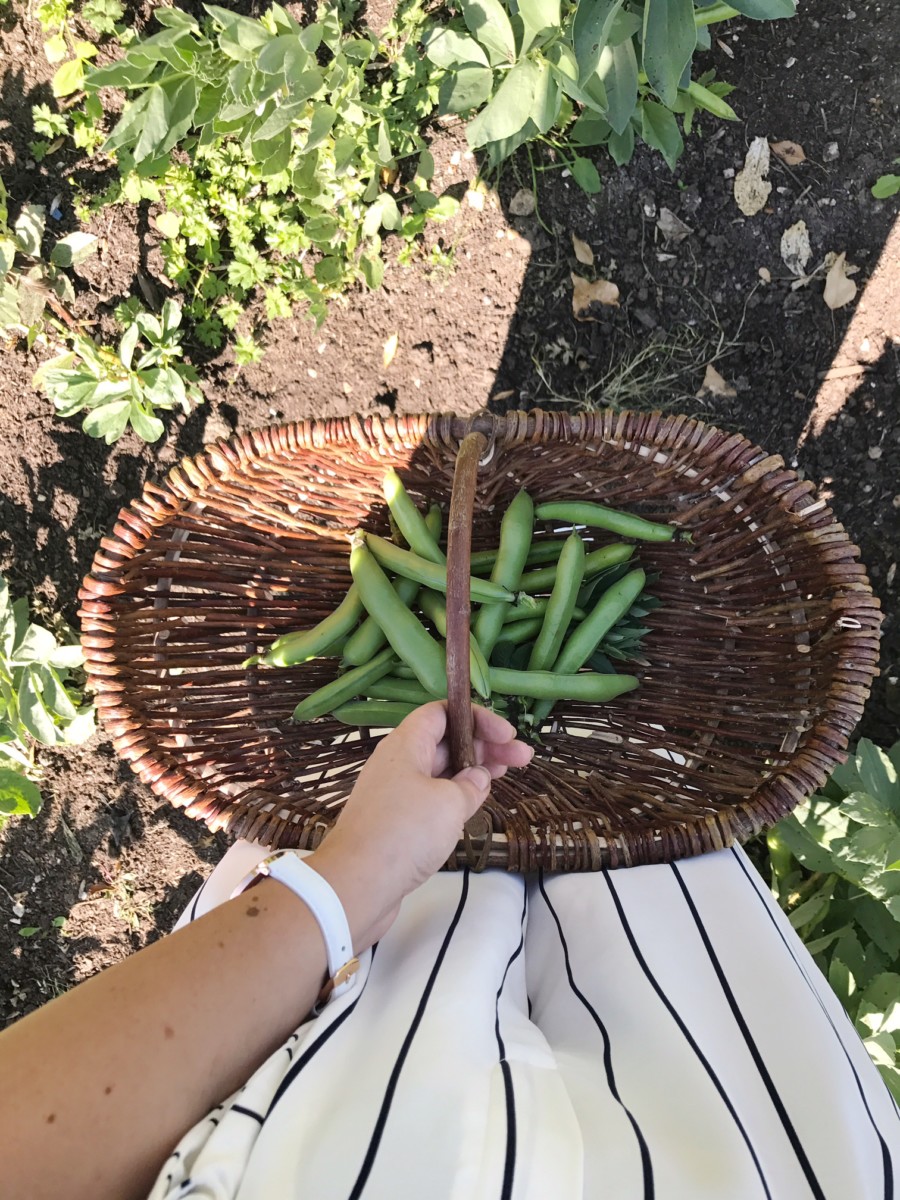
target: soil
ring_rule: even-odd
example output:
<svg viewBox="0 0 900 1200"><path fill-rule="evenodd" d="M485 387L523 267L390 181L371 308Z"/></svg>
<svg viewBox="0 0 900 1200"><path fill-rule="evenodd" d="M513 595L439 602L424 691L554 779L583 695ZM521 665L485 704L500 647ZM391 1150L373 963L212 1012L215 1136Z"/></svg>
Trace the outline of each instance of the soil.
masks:
<svg viewBox="0 0 900 1200"><path fill-rule="evenodd" d="M900 426L897 409L900 374L900 204L873 200L869 187L898 153L900 11L886 1L862 0L852 8L808 0L790 23L733 22L715 43L707 64L735 85L736 124L702 121L675 173L643 150L625 170L598 156L604 190L591 199L579 191L550 147L508 163L495 190L471 191L477 168L458 126L435 131L440 180L464 201L455 221L434 228L411 267L392 266L380 293L350 295L319 330L302 316L272 328L262 362L238 372L226 353L202 367L206 404L148 448L129 435L111 448L83 436L76 422L59 421L28 383L40 357L9 346L2 353L0 448L0 567L17 594L29 594L38 612L58 611L74 623L78 589L103 533L143 484L210 440L276 420L344 414L600 405L672 407L740 431L818 483L860 548L885 611L882 670L859 731L889 745L898 735L900 652L895 573L900 551ZM173 811L138 783L101 733L85 746L42 754L44 806L38 819L10 824L0 838L0 1018L7 1022L170 929L177 913L226 848L225 840ZM60 152L36 166L29 160L30 106L50 98L40 30L16 1L0 17L0 170L13 204L61 199L60 233L76 225L68 179L96 189L99 169ZM77 315L108 329L112 306L125 295L164 296L151 207L109 209L94 221L102 252L79 268ZM834 313L824 304L822 275L797 290L779 252L782 232L802 218L810 231L813 268L835 251L857 266L858 298ZM793 167L772 156L772 193L764 212L744 218L732 198L733 175L757 135L800 143L807 158ZM573 319L571 272L616 282L621 304ZM682 241L666 241L656 222L666 207L692 230ZM713 361L733 394L701 391L706 368ZM572 234L593 248L593 268L576 262ZM536 193L537 209L521 217L522 189ZM387 366L383 346L396 333L398 352Z"/></svg>

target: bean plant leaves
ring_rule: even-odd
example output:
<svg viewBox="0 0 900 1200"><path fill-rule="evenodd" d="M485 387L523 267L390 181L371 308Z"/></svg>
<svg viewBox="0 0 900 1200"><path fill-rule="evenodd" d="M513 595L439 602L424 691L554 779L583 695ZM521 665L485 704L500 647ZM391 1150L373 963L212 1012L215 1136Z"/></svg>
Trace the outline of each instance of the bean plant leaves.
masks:
<svg viewBox="0 0 900 1200"><path fill-rule="evenodd" d="M73 266L83 261L96 251L98 242L97 236L86 232L76 231L60 239L53 248L50 255L50 262L64 268Z"/></svg>
<svg viewBox="0 0 900 1200"><path fill-rule="evenodd" d="M30 734L39 741L47 745L54 745L59 740L55 723L43 699L34 671L26 668L18 692L19 715L22 723Z"/></svg>
<svg viewBox="0 0 900 1200"><path fill-rule="evenodd" d="M467 27L488 53L489 59L493 66L503 62L514 62L516 57L516 47L515 38L507 11L500 0L460 0L460 6Z"/></svg>
<svg viewBox="0 0 900 1200"><path fill-rule="evenodd" d="M15 815L36 815L41 808L41 796L38 787L20 772L10 767L0 765L0 817L4 818Z"/></svg>
<svg viewBox="0 0 900 1200"><path fill-rule="evenodd" d="M598 65L597 72L604 86L607 98L607 119L613 131L618 135L623 135L636 108L638 89L638 65L633 42L628 39L615 46L604 46Z"/></svg>
<svg viewBox="0 0 900 1200"><path fill-rule="evenodd" d="M523 60L508 71L498 91L487 105L467 126L467 138L471 147L476 149L488 143L496 142L517 135L529 119L542 75L541 67L533 60Z"/></svg>
<svg viewBox="0 0 900 1200"><path fill-rule="evenodd" d="M559 113L560 103L560 88L552 74L548 62L542 58L537 58L534 63L535 68L533 100L529 117L541 133L547 132L556 121Z"/></svg>
<svg viewBox="0 0 900 1200"><path fill-rule="evenodd" d="M856 764L860 780L865 790L900 817L900 785L897 768L888 755L868 739L861 739L857 747Z"/></svg>
<svg viewBox="0 0 900 1200"><path fill-rule="evenodd" d="M641 117L641 134L644 141L653 148L660 150L669 166L673 171L683 149L683 141L674 115L662 105L650 100L645 100L640 103Z"/></svg>
<svg viewBox="0 0 900 1200"><path fill-rule="evenodd" d="M424 49L429 60L439 67L451 70L467 65L489 66L488 59L484 51L475 38L467 36L449 28L435 26L424 41Z"/></svg>
<svg viewBox="0 0 900 1200"><path fill-rule="evenodd" d="M729 0L729 4L741 14L753 19L764 20L793 17L796 13L796 0Z"/></svg>
<svg viewBox="0 0 900 1200"><path fill-rule="evenodd" d="M539 36L548 29L555 30L560 26L560 0L518 0L518 16L523 26L523 37L519 52L524 55L539 40Z"/></svg>
<svg viewBox="0 0 900 1200"><path fill-rule="evenodd" d="M696 44L693 0L646 0L644 10L643 43L643 67L653 88L664 104L670 109L675 104L680 80L685 69L690 63Z"/></svg>
<svg viewBox="0 0 900 1200"><path fill-rule="evenodd" d="M490 67L466 66L445 76L440 85L439 92L440 112L445 113L464 113L480 106L490 97L493 87L493 73Z"/></svg>
<svg viewBox="0 0 900 1200"><path fill-rule="evenodd" d="M18 246L23 253L33 257L39 257L46 221L46 210L44 206L32 204L24 204L16 221L13 228Z"/></svg>
<svg viewBox="0 0 900 1200"><path fill-rule="evenodd" d="M579 0L573 23L573 46L578 65L580 81L586 81L596 70L603 49L608 41L614 20L622 7L623 0Z"/></svg>

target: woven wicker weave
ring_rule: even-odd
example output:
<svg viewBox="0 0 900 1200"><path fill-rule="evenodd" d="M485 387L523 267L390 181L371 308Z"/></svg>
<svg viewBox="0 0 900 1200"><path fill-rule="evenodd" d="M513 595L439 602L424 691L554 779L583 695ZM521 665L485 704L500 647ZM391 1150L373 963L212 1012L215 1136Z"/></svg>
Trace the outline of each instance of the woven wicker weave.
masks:
<svg viewBox="0 0 900 1200"><path fill-rule="evenodd" d="M494 457L478 477L472 542L474 550L496 544L499 514L521 485L537 499L588 497L690 530L693 541L639 547L641 565L660 574L639 690L603 707L559 703L560 723L528 768L495 783L486 811L492 828L485 838L462 840L450 865L589 870L676 859L744 840L789 811L842 760L876 669L880 615L855 548L811 485L743 438L683 417L654 414L549 414L540 410L465 421L453 417L357 418L290 424L242 435L183 462L126 509L99 550L81 593L82 642L99 710L118 751L154 792L214 827L273 845L315 846L327 830L376 740L327 720L294 726L289 717L298 698L334 676L334 660L319 660L291 670L243 669L240 663L285 631L312 625L335 606L349 585L347 532L357 527L388 531L380 484L387 465L396 465L413 496L449 502L457 447L473 426L489 435Z"/></svg>

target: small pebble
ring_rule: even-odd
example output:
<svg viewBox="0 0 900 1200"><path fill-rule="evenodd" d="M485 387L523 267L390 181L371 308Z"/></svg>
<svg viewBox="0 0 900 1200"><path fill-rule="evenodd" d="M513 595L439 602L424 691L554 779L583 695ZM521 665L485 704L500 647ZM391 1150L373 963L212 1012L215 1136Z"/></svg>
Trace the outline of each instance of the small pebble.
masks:
<svg viewBox="0 0 900 1200"><path fill-rule="evenodd" d="M823 153L823 157L825 161L834 161L839 157L840 153L839 146L835 140L826 144Z"/></svg>
<svg viewBox="0 0 900 1200"><path fill-rule="evenodd" d="M873 460L877 460L881 458L883 453L881 447L877 446L873 446L868 448L868 457Z"/></svg>

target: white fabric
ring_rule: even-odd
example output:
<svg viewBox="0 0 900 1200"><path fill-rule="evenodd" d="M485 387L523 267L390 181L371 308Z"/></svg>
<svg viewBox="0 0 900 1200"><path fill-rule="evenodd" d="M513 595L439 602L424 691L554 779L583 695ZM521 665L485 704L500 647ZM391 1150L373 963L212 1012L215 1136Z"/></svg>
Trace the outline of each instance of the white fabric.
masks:
<svg viewBox="0 0 900 1200"><path fill-rule="evenodd" d="M187 1134L161 1172L150 1200L201 1197L211 1200L751 1200L891 1200L900 1196L900 1114L839 1004L742 851L735 849L673 864L606 873L522 878L498 872L438 874L405 902L396 923L375 950L363 956L358 986L301 1026L240 1090ZM266 851L238 842L203 887L180 924L220 904Z"/></svg>

